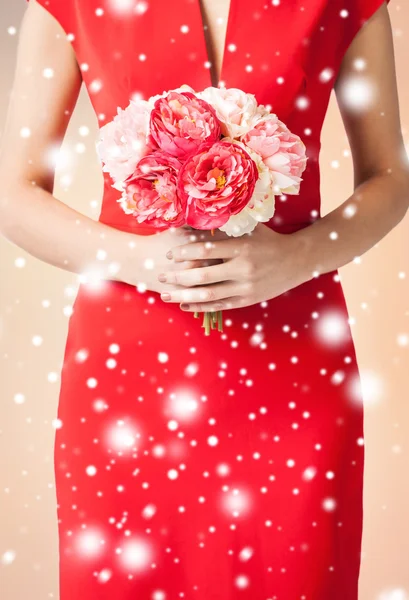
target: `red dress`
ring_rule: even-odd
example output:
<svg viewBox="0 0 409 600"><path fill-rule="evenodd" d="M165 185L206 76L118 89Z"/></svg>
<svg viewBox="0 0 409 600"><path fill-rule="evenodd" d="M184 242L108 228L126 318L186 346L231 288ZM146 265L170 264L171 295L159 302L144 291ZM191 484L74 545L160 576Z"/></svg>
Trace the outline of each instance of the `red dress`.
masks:
<svg viewBox="0 0 409 600"><path fill-rule="evenodd" d="M74 305L64 356L58 414L61 424L55 436L55 471L58 506L61 600L357 600L362 527L363 419L359 375L343 290L335 269L266 302L225 312L225 332L205 336L198 320L175 304L164 303L156 292L142 292L125 283L109 281L97 291L81 283ZM319 165L320 133L333 85L345 51L362 25L382 5L382 0L232 0L221 79L226 85L254 93L259 103L272 105L274 112L306 142L309 159L299 196L277 198L276 213L267 226L288 235L320 217ZM60 23L72 42L89 96L102 125L115 116L118 106L125 108L135 92L145 98L186 83L198 91L211 85L199 0L148 1L102 0L39 0ZM100 222L141 235L151 233L123 212L106 173Z"/></svg>

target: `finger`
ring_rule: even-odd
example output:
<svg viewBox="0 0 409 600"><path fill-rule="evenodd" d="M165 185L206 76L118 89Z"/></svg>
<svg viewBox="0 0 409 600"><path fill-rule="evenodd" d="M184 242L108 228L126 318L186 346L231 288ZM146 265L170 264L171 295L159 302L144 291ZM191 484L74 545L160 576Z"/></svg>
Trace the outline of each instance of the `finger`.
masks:
<svg viewBox="0 0 409 600"><path fill-rule="evenodd" d="M186 288L169 292L162 293L161 298L163 301L173 303L202 303L211 302L227 298L227 297L237 295L243 293L243 286L234 282L223 282L206 287Z"/></svg>
<svg viewBox="0 0 409 600"><path fill-rule="evenodd" d="M224 261L221 259L210 259L208 260L195 260L177 261L173 261L173 263L170 263L170 268L173 272L173 270L180 270L196 268L206 267L219 264L223 264Z"/></svg>
<svg viewBox="0 0 409 600"><path fill-rule="evenodd" d="M205 267L224 263L223 259L209 259L203 260L200 259L196 260L187 260L169 261L169 269L172 270L190 269L193 268Z"/></svg>
<svg viewBox="0 0 409 600"><path fill-rule="evenodd" d="M232 239L226 234L219 230L215 231L213 237L209 231L205 230L204 231L198 230L191 228L191 231L182 227L175 231L179 231L180 241L178 245L175 241L175 247L180 245L184 245L192 243L200 242L204 243L210 242L214 242L225 239ZM174 257L171 249L171 256L167 254L168 258L172 258L176 262L180 262L186 260L183 256ZM200 260L199 258L194 260Z"/></svg>
<svg viewBox="0 0 409 600"><path fill-rule="evenodd" d="M187 287L211 284L226 281L231 281L236 279L238 275L237 269L235 261L228 261L227 263L223 263L206 267L192 268L188 269L167 271L159 274L158 279L161 282L176 284Z"/></svg>
<svg viewBox="0 0 409 600"><path fill-rule="evenodd" d="M247 300L239 296L234 296L218 301L214 302L198 303L182 303L180 306L181 309L187 312L212 312L221 310L225 311L230 309L242 307L248 305L249 303Z"/></svg>
<svg viewBox="0 0 409 600"><path fill-rule="evenodd" d="M197 242L176 246L170 249L166 256L175 260L186 260L209 259L217 258L222 259L231 258L239 254L240 250L240 246L236 240L228 239L230 240L225 240L201 242Z"/></svg>
<svg viewBox="0 0 409 600"><path fill-rule="evenodd" d="M197 239L197 241L217 240L222 239L229 239L230 237L224 232L219 229L209 230L203 230L197 229L186 225L182 228L189 233Z"/></svg>

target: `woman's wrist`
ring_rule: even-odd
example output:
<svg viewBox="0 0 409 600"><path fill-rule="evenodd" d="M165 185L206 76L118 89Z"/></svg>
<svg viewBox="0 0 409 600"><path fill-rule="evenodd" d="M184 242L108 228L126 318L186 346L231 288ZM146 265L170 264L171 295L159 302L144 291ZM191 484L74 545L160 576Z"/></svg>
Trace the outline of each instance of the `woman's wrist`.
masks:
<svg viewBox="0 0 409 600"><path fill-rule="evenodd" d="M303 228L290 234L284 234L288 237L290 244L289 251L291 255L291 260L296 262L296 268L292 271L298 274L298 281L294 284L298 285L312 279L316 270L315 261L315 257L313 237L311 234L311 229L312 225Z"/></svg>
<svg viewBox="0 0 409 600"><path fill-rule="evenodd" d="M114 281L118 281L127 283L138 279L138 272L142 272L143 258L146 254L145 247L146 241L144 236L135 234L112 228L107 246L106 257L104 261L105 265L106 278Z"/></svg>

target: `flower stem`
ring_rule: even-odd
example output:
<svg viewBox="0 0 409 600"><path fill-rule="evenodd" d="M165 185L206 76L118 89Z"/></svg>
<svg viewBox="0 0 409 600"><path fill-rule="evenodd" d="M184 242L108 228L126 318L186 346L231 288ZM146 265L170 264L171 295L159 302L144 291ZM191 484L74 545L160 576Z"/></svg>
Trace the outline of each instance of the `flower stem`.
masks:
<svg viewBox="0 0 409 600"><path fill-rule="evenodd" d="M217 312L218 327L218 331L223 332L223 313L221 310Z"/></svg>

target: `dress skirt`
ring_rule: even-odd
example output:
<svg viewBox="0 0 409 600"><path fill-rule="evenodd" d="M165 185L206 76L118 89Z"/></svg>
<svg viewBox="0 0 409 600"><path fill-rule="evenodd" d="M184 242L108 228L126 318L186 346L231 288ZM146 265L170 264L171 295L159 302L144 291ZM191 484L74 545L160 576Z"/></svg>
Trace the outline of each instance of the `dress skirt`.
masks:
<svg viewBox="0 0 409 600"><path fill-rule="evenodd" d="M205 336L199 320L174 304L164 303L157 292L142 292L124 282L106 281L98 289L82 282L73 306L64 358L55 445L55 462L60 540L61 600L78 598L158 600L194 599L201 600L356 600L362 524L363 440L363 417L357 366L343 290L336 270L313 279L267 302L224 312L224 331Z"/></svg>

